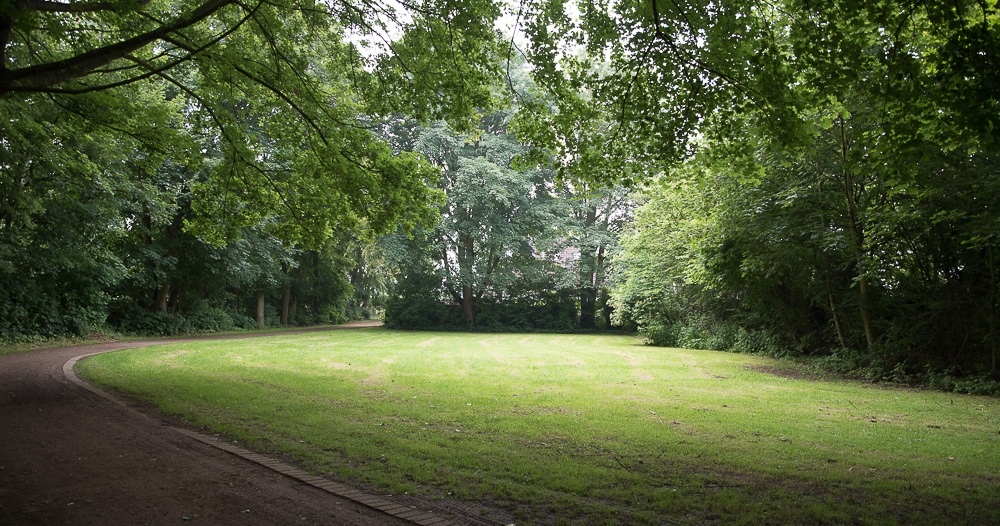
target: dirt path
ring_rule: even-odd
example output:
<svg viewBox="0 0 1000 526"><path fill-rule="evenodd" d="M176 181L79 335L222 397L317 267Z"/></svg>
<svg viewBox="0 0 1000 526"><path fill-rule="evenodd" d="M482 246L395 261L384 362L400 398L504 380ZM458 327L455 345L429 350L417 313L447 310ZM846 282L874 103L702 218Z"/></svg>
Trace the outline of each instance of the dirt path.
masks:
<svg viewBox="0 0 1000 526"><path fill-rule="evenodd" d="M63 365L78 355L151 345L165 341L100 343L78 347L45 349L0 357L0 525L70 524L75 525L162 525L193 524L220 525L404 525L413 523L334 494L179 433L172 422L125 407L75 384L64 375ZM440 518L438 525L453 524Z"/></svg>

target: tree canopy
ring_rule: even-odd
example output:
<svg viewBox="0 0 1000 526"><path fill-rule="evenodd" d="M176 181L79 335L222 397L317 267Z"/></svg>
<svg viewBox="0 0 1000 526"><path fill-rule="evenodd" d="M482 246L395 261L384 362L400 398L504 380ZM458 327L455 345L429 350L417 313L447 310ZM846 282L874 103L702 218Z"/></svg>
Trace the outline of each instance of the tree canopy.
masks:
<svg viewBox="0 0 1000 526"><path fill-rule="evenodd" d="M809 132L810 116L816 108L840 102L854 86L865 85L878 94L883 112L895 109L891 130L901 142L914 137L918 129L935 129L952 137L952 145L968 140L991 140L998 116L997 11L996 2L833 1L740 2L651 0L616 2L550 0L530 3L526 9L527 58L535 65L535 76L556 105L555 117L539 116L565 122L582 115L606 119L611 125L602 146L608 157L640 163L675 162L692 153L695 139L706 133L706 126L725 126L735 116L750 114L761 124L760 131L783 141L797 141ZM921 122L904 116L908 106L927 109ZM558 136L550 134L548 143L555 148L564 147Z"/></svg>
<svg viewBox="0 0 1000 526"><path fill-rule="evenodd" d="M413 156L396 155L372 135L365 117L385 111L407 111L424 118L447 118L466 127L479 108L491 106L498 71L494 57L498 44L493 22L499 11L491 2L425 2L392 6L374 2L327 3L304 1L244 3L226 0L145 2L81 2L17 1L8 3L0 19L0 50L4 59L0 75L0 91L17 127L22 107L52 103L137 143L136 147L183 162L200 163L204 153L217 152L217 160L191 188L199 215L188 224L202 235L220 242L281 209L281 221L275 225L286 239L301 238L316 243L335 225L354 217L377 230L392 229L399 220L427 219L419 203L426 201L424 179L432 176L428 166ZM384 41L388 53L367 57L360 46L374 39Z"/></svg>
<svg viewBox="0 0 1000 526"><path fill-rule="evenodd" d="M996 0L921 1L535 0L510 5L490 0L340 1L133 0L124 2L11 0L0 6L0 325L3 340L84 332L104 324L166 332L198 327L335 320L387 304L399 324L592 329L615 319L656 343L818 356L876 377L1000 375L997 329L997 147L1000 16ZM508 36L496 29L503 20L515 22Z"/></svg>
<svg viewBox="0 0 1000 526"><path fill-rule="evenodd" d="M435 167L415 154L396 151L375 133L379 121L391 112L404 112L423 119L447 119L458 129L470 127L480 109L492 107L499 76L497 32L492 28L499 9L491 2L256 2L216 1L57 2L7 1L0 9L0 242L5 338L80 332L100 324L117 302L133 302L160 313L202 300L220 306L219 286L230 296L244 290L255 296L290 279L302 264L295 254L323 253L330 239L342 236L370 241L372 234L432 220L435 194L427 182L437 178ZM232 277L192 280L195 267L211 268L243 243L251 251Z"/></svg>
<svg viewBox="0 0 1000 526"><path fill-rule="evenodd" d="M705 79L743 79L726 92L730 107L701 115L696 135L687 143L694 154L678 157L667 151L664 175L648 190L649 201L628 236L615 303L656 342L775 353L828 354L838 366L877 378L908 378L934 372L997 375L995 221L997 92L986 87L996 85L997 4L991 3L932 4L888 2L790 3L768 6L752 4L738 18L767 29L769 45L755 48L771 61L755 69L752 59L720 76L706 68Z"/></svg>

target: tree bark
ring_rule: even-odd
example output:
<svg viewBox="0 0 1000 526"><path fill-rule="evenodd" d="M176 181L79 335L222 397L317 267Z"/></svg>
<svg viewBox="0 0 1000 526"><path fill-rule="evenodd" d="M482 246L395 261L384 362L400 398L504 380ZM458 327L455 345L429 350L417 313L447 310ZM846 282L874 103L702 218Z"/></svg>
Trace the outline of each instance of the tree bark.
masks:
<svg viewBox="0 0 1000 526"><path fill-rule="evenodd" d="M580 317L579 324L581 328L590 329L596 327L596 304L598 288L597 278L598 270L598 260L600 248L593 246L589 241L584 241L580 247L579 273L580 281ZM593 237L592 229L596 222L597 215L596 206L589 203L584 220L584 231L587 237Z"/></svg>
<svg viewBox="0 0 1000 526"><path fill-rule="evenodd" d="M152 301L148 306L149 310L156 312L165 312L166 306L166 300L160 296L163 294L162 287L153 288L150 292L150 296L146 296ZM142 213L141 222L143 227L142 236L143 243L146 248L151 247L153 243L152 236L152 221L151 216L147 213ZM151 276L155 276L157 265L150 260L147 264L147 271Z"/></svg>
<svg viewBox="0 0 1000 526"><path fill-rule="evenodd" d="M291 277L289 272L289 268L287 263L283 261L281 264L282 272L284 279L282 287L282 308L280 318L280 322L282 326L287 326L289 318L290 288L290 283Z"/></svg>
<svg viewBox="0 0 1000 526"><path fill-rule="evenodd" d="M257 298L257 320L259 327L263 328L265 325L265 291L262 289L258 291Z"/></svg>
<svg viewBox="0 0 1000 526"><path fill-rule="evenodd" d="M312 277L311 294L309 306L311 307L311 313L314 320L319 316L319 301L318 286L320 274L320 255L318 251L312 251L311 255L312 269L313 276Z"/></svg>
<svg viewBox="0 0 1000 526"><path fill-rule="evenodd" d="M580 292L580 319L579 324L581 328L590 329L596 327L596 310L597 290L591 287L583 287Z"/></svg>
<svg viewBox="0 0 1000 526"><path fill-rule="evenodd" d="M993 245L991 240L988 250L988 259L990 279L990 289L988 299L988 338L990 350L990 359L991 373L994 379L998 377L997 351L997 338L995 333L996 325L997 282Z"/></svg>
<svg viewBox="0 0 1000 526"><path fill-rule="evenodd" d="M462 283L462 296L463 318L466 326L471 327L475 325L475 317L474 294L472 283L472 278L474 255L474 240L469 234L460 234L461 250L459 261L459 270Z"/></svg>
<svg viewBox="0 0 1000 526"><path fill-rule="evenodd" d="M27 92L38 91L52 91L45 89L57 84L86 76L95 70L114 61L125 57L145 46L195 24L211 16L222 8L232 3L234 0L208 0L185 16L145 33L59 61L21 68L16 70L0 69L0 95L15 91Z"/></svg>
<svg viewBox="0 0 1000 526"><path fill-rule="evenodd" d="M290 284L286 282L283 285L282 289L283 295L282 304L281 323L283 326L287 326L289 321L290 301Z"/></svg>
<svg viewBox="0 0 1000 526"><path fill-rule="evenodd" d="M462 286L462 296L463 318L466 326L471 327L475 325L475 318L474 299L472 286L467 284Z"/></svg>
<svg viewBox="0 0 1000 526"><path fill-rule="evenodd" d="M605 323L604 328L609 330L612 326L612 321L614 308L611 304L607 289L603 288L601 294L600 304L603 317Z"/></svg>
<svg viewBox="0 0 1000 526"><path fill-rule="evenodd" d="M848 165L847 151L848 147L844 120L842 116L838 119L841 138L841 157L845 200L847 208L848 226L851 235L852 247L857 264L857 280L859 293L861 316L865 334L867 347L871 347L875 341L875 335L872 320L872 305L869 288L869 282L868 267L865 254L865 232L858 213L858 201L860 192L855 189L855 182L852 171ZM864 192L862 187L859 191Z"/></svg>
<svg viewBox="0 0 1000 526"><path fill-rule="evenodd" d="M875 336L872 321L871 312L872 308L871 304L871 300L868 288L867 270L863 268L860 271L859 282L858 280L859 288L861 314L865 332L867 346L870 348L875 343Z"/></svg>
<svg viewBox="0 0 1000 526"><path fill-rule="evenodd" d="M183 288L179 287L171 287L171 292L168 299L168 309L171 314L176 315L179 307L179 303L183 292Z"/></svg>
<svg viewBox="0 0 1000 526"><path fill-rule="evenodd" d="M163 313L167 313L168 307L168 301L170 296L171 284L168 282L161 285L157 290L154 305L154 311Z"/></svg>
<svg viewBox="0 0 1000 526"><path fill-rule="evenodd" d="M838 337L838 341L842 349L846 347L844 335L839 319L835 306L833 291L828 287L828 297L830 310Z"/></svg>

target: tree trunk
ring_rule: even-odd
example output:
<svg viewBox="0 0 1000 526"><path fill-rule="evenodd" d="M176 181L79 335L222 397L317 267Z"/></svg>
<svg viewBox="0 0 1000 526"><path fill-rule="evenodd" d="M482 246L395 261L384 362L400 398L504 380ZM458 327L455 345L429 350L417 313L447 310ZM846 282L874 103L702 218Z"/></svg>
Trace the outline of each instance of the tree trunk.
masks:
<svg viewBox="0 0 1000 526"><path fill-rule="evenodd" d="M848 147L844 120L842 116L838 120L841 137L841 156L844 190L848 219L848 228L851 234L852 248L857 264L857 280L859 293L861 316L866 338L867 347L871 347L875 341L875 335L872 322L872 307L868 279L869 281L868 267L865 255L865 233L858 212L859 193L863 193L863 186L856 191L852 170L849 168L847 155Z"/></svg>
<svg viewBox="0 0 1000 526"><path fill-rule="evenodd" d="M460 235L459 272L462 283L462 296L463 318L466 326L471 327L475 325L475 316L474 295L472 279L474 256L474 240L470 235L462 233Z"/></svg>
<svg viewBox="0 0 1000 526"><path fill-rule="evenodd" d="M601 308L605 324L604 328L609 330L612 326L612 320L614 309L610 302L607 289L603 289L601 296Z"/></svg>
<svg viewBox="0 0 1000 526"><path fill-rule="evenodd" d="M298 297L293 295L291 299L289 310L289 318L292 323L296 323L295 322L297 310Z"/></svg>
<svg viewBox="0 0 1000 526"><path fill-rule="evenodd" d="M169 294L168 303L168 308L170 313L174 315L177 313L183 289L178 287L171 287L173 291Z"/></svg>
<svg viewBox="0 0 1000 526"><path fill-rule="evenodd" d="M265 325L265 290L259 290L257 296L257 320L259 327L263 328Z"/></svg>
<svg viewBox="0 0 1000 526"><path fill-rule="evenodd" d="M871 304L871 300L868 288L867 272L863 267L859 276L859 287L861 314L865 332L867 346L870 348L875 343L875 336L872 324L871 313L872 308Z"/></svg>
<svg viewBox="0 0 1000 526"><path fill-rule="evenodd" d="M596 327L596 310L597 290L591 287L585 286L580 290L580 316L579 327L586 329L591 329Z"/></svg>
<svg viewBox="0 0 1000 526"><path fill-rule="evenodd" d="M990 279L990 289L988 299L988 339L990 350L990 361L991 373L994 379L998 377L997 351L997 340L995 332L995 324L997 295L997 281L993 248L991 239L991 243L988 247L988 259Z"/></svg>
<svg viewBox="0 0 1000 526"><path fill-rule="evenodd" d="M283 326L287 326L289 321L290 297L290 284L286 282L283 285L282 313L281 314L281 323Z"/></svg>
<svg viewBox="0 0 1000 526"><path fill-rule="evenodd" d="M838 337L838 341L841 347L842 348L846 348L845 340L842 328L836 310L833 294L828 285L828 295L830 310Z"/></svg>
<svg viewBox="0 0 1000 526"><path fill-rule="evenodd" d="M320 255L318 251L312 251L312 265L313 277L312 282L310 303L313 319L316 320L319 315L319 301L318 286L320 274Z"/></svg>
<svg viewBox="0 0 1000 526"><path fill-rule="evenodd" d="M589 329L596 327L596 304L598 288L597 277L598 272L597 265L599 248L593 245L593 228L596 223L597 213L596 206L589 203L584 220L584 229L586 238L591 238L581 243L579 265L580 293L580 314L579 327Z"/></svg>
<svg viewBox="0 0 1000 526"><path fill-rule="evenodd" d="M169 286L165 284L157 288L151 289L149 298L152 300L149 305L149 309L154 312L166 312L166 293L162 290L164 285ZM141 222L143 227L142 234L143 243L147 249L152 246L153 242L151 233L152 229L152 221L151 216L147 213L142 213ZM147 271L152 277L156 272L156 264L151 261L147 262Z"/></svg>
<svg viewBox="0 0 1000 526"><path fill-rule="evenodd" d="M462 296L463 318L466 326L471 327L475 325L475 319L474 300L472 286L466 283L462 288Z"/></svg>
<svg viewBox="0 0 1000 526"><path fill-rule="evenodd" d="M589 252L589 247L581 247L581 253L579 263L580 268L579 270L580 288L579 292L580 304L580 312L579 327L586 329L595 328L597 290L595 282L596 259L594 254Z"/></svg>
<svg viewBox="0 0 1000 526"><path fill-rule="evenodd" d="M158 312L167 313L168 306L168 302L170 295L170 291L171 287L170 283L165 283L157 289L154 305L154 311Z"/></svg>

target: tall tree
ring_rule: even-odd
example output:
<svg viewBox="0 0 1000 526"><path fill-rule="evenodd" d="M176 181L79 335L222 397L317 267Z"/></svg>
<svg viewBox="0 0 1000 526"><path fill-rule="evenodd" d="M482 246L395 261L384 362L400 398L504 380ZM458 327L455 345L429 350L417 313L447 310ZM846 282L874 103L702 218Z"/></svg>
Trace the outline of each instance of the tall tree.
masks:
<svg viewBox="0 0 1000 526"><path fill-rule="evenodd" d="M423 179L431 173L412 156L395 156L369 132L359 114L379 112L390 93L398 104L392 108L463 123L474 116L474 108L491 106L490 87L498 76L494 60L480 60L497 50L493 21L499 13L491 1L455 3L445 0L393 6L362 2L325 3L303 0L246 4L228 0L119 2L8 2L0 15L0 92L9 103L26 107L45 97L77 108L81 117L106 124L124 135L136 135L141 124L114 110L114 99L130 96L126 89L155 80L167 84L184 96L188 126L202 127L221 152L221 161L193 191L198 218L187 227L217 241L233 237L280 207L286 220L281 235L316 242L347 214L363 218L373 229L392 229L396 221L423 210L409 205L425 200ZM368 60L354 44L348 40L382 40L384 52ZM90 106L67 102L89 95ZM447 64L428 59L449 53Z"/></svg>
<svg viewBox="0 0 1000 526"><path fill-rule="evenodd" d="M30 246L48 246L57 237L32 225L51 224L61 204L58 192L93 212L85 229L103 232L92 247L124 247L133 233L146 232L145 285L158 294L143 296L154 310L170 309L178 297L184 256L171 250L193 250L190 235L217 246L243 238L246 232L262 228L288 246L320 247L336 231L362 227L382 231L429 218L427 203L434 195L424 181L437 177L437 169L412 154L398 154L371 132L372 119L389 110L451 120L456 127L471 126L477 108L488 108L495 98L491 88L500 73L493 58L499 51L493 23L499 12L493 1L457 2L447 0L389 5L367 1L317 2L306 0L246 3L223 0L145 0L134 2L59 2L16 0L0 5L0 111L3 115L0 170L0 229L10 242L4 249L5 290L32 290L24 280L37 279L23 270ZM60 332L37 328L48 306L26 312L14 296L3 300L21 334ZM133 257L120 253L100 256L110 289L136 285L133 269L123 274L117 261ZM88 304L96 305L84 326L100 324L108 290L98 290Z"/></svg>
<svg viewBox="0 0 1000 526"><path fill-rule="evenodd" d="M568 267L575 277L567 287L577 291L580 313L579 322L580 328L589 329L597 328L597 318L599 306L604 310L603 324L610 325L610 308L607 304L608 268L610 260L619 251L619 237L624 226L631 217L634 206L631 192L620 185L612 188L595 187L593 183L563 180L555 197L566 202L568 214L554 219L550 251L556 251L573 257L559 263Z"/></svg>
<svg viewBox="0 0 1000 526"><path fill-rule="evenodd" d="M624 314L630 311L650 328L673 326L676 334L692 334L693 326L707 319L721 346L754 349L754 341L806 352L821 352L836 348L860 349L858 364L877 377L914 373L922 367L950 371L995 370L992 238L974 224L996 203L982 192L991 187L997 143L989 128L998 116L995 98L979 88L996 77L995 67L986 59L997 35L995 5L964 3L945 8L923 5L790 2L767 19L787 83L777 86L783 99L750 98L755 104L701 119L700 153L672 175L698 173L698 184L682 186L709 205L695 208L704 228L683 246L676 222L631 235L650 244L658 230L678 256L698 263L693 274L666 273L652 290L665 291L673 310L658 312L630 283L656 275L657 265L626 249L624 286L615 292ZM677 190L667 186L653 189L651 209L678 201ZM984 113L974 116L955 104L955 93L965 93ZM769 112L779 103L793 114ZM789 121L776 126L775 114ZM963 317L960 311L983 314Z"/></svg>
<svg viewBox="0 0 1000 526"><path fill-rule="evenodd" d="M524 148L506 130L507 115L499 114L486 119L481 133L468 137L455 135L442 124L435 125L422 132L415 146L442 169L440 184L448 199L441 212L442 220L434 232L436 257L445 274L445 286L456 302L462 305L464 322L469 326L476 325L476 300L488 295L502 298L504 290L512 287L532 265L535 258L535 245L552 219L552 174L543 170L518 170L512 165Z"/></svg>

